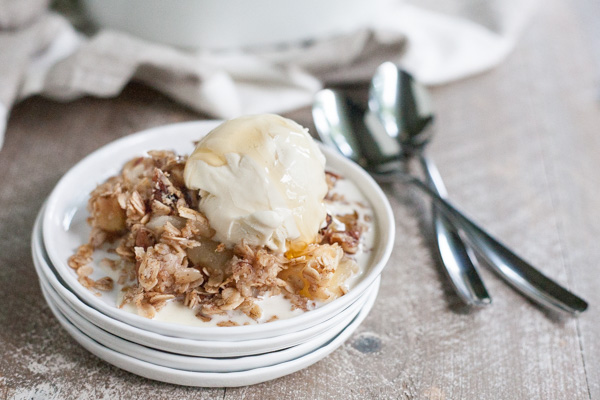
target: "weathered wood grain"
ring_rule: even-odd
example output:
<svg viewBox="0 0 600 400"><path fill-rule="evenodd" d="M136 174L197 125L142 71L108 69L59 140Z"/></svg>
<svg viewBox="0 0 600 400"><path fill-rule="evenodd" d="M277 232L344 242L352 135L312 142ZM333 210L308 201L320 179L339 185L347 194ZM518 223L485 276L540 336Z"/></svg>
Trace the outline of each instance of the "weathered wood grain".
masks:
<svg viewBox="0 0 600 400"><path fill-rule="evenodd" d="M17 106L10 119L5 146L0 153L0 327L0 397L59 399L84 398L197 398L254 399L304 398L359 399L600 399L600 289L600 247L596 243L600 233L600 39L591 25L600 18L600 8L591 1L550 0L524 33L514 53L494 71L433 90L438 116L438 133L429 150L439 167L454 203L543 271L588 299L591 309L576 319L544 312L517 294L486 268L481 271L495 303L487 309L465 310L451 290L430 249L427 203L412 188L398 184L385 187L396 216L397 240L374 310L348 342L330 356L304 371L256 386L231 389L193 389L153 382L116 369L86 352L61 329L42 300L29 255L29 236L35 213L60 176L85 155L109 141L144 128L202 117L139 85L130 85L119 98L110 100L84 99L63 105L36 97ZM312 127L308 108L287 115Z"/></svg>

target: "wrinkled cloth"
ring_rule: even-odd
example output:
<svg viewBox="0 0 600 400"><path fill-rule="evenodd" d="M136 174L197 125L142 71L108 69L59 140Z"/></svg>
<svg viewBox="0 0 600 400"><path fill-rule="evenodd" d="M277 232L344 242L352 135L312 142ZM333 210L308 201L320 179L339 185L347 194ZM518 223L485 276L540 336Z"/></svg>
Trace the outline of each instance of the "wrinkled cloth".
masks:
<svg viewBox="0 0 600 400"><path fill-rule="evenodd" d="M140 39L122 32L102 30L88 37L78 32L65 17L48 9L48 0L0 0L0 147L3 141L7 118L14 103L31 95L39 94L61 101L69 101L85 95L104 97L117 96L128 82L134 80L145 83L181 103L215 118L231 118L243 114L269 112L285 112L311 104L315 92L327 85L366 81L382 61L393 61L403 66L424 84L435 85L445 83L487 70L502 61L514 46L521 30L535 9L539 0L492 0L485 2L470 0L444 2L444 10L437 10L439 2L420 1L418 7L402 0L393 0L372 26L345 35L293 45L248 50L240 49L224 51L186 51Z"/></svg>

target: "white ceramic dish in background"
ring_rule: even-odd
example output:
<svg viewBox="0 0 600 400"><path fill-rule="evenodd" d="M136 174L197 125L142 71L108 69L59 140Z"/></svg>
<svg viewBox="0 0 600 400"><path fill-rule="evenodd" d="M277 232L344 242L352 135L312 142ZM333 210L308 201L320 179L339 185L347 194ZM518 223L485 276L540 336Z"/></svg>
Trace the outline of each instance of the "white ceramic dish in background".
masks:
<svg viewBox="0 0 600 400"><path fill-rule="evenodd" d="M110 176L117 173L125 162L152 149L169 149L181 154L188 154L193 148L192 142L201 137L217 125L217 121L198 121L155 128L120 139L105 146L86 157L71 169L58 183L48 199L42 225L44 246L51 262L60 276L72 291L86 303L110 317L145 330L169 336L199 340L214 340L229 341L267 338L296 332L300 326L306 329L320 324L346 308L362 295L380 274L389 258L394 238L394 219L387 199L379 187L363 169L335 152L321 146L327 160L327 168L339 173L359 187L373 208L376 238L369 265L352 289L345 295L321 307L286 320L279 320L267 324L227 327L205 327L187 326L147 319L115 307L117 295L97 297L78 283L75 272L67 266L67 260L79 245L87 242L89 229L85 221L87 216L86 205L90 191Z"/></svg>
<svg viewBox="0 0 600 400"><path fill-rule="evenodd" d="M247 356L269 352L277 351L305 343L332 330L343 327L342 322L356 315L367 300L370 289L345 309L322 323L309 328L266 339L253 339L228 342L176 338L146 331L111 318L90 307L79 300L76 295L63 286L55 274L45 255L41 239L41 220L42 210L35 221L32 239L32 253L34 264L40 280L45 280L62 302L81 318L90 322L98 327L124 339L149 347L178 354L200 357L232 357ZM374 285L380 283L376 281Z"/></svg>
<svg viewBox="0 0 600 400"><path fill-rule="evenodd" d="M362 0L226 0L179 0L175 1L161 0L82 0L88 15L97 26L128 32L144 39L189 49L223 49L293 43L351 32L372 24L385 1L381 0L372 0L367 3Z"/></svg>
<svg viewBox="0 0 600 400"><path fill-rule="evenodd" d="M344 343L358 327L366 317L374 304L375 296L373 296L364 306L354 320L338 335L326 344L308 354L289 361L265 367L236 372L219 373L197 372L187 371L160 366L128 356L103 346L90 338L68 321L56 308L52 302L47 303L61 325L79 344L98 357L122 369L150 379L180 385L202 387L237 387L255 384L278 378L287 375L305 368L324 358Z"/></svg>
<svg viewBox="0 0 600 400"><path fill-rule="evenodd" d="M67 320L83 333L100 344L113 350L132 357L161 366L189 371L202 372L232 372L264 367L292 360L305 355L324 345L335 337L348 325L352 322L364 304L377 294L379 281L376 286L369 290L366 300L356 312L347 317L337 325L306 342L283 350L251 356L244 356L228 358L211 358L187 356L153 349L121 338L99 328L90 322L82 318L69 307L52 288L41 274L39 278L47 302L51 302Z"/></svg>

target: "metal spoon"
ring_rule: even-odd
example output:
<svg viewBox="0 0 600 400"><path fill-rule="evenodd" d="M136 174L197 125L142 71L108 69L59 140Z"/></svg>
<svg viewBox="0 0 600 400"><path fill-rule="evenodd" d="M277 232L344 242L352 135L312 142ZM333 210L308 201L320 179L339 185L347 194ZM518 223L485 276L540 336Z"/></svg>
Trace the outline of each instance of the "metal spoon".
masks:
<svg viewBox="0 0 600 400"><path fill-rule="evenodd" d="M472 246L488 260L491 266L515 288L534 301L553 310L576 314L585 311L588 306L586 302L545 276L486 232L446 200L441 197L423 181L398 169L397 164L399 160L398 154L390 154L388 143L380 142L376 136L372 136L363 119L363 113L341 93L330 89L326 89L317 93L313 107L313 117L319 135L324 143L334 147L347 157L359 163L369 170L375 178L382 182L394 182L399 180L412 184L423 193L428 195L453 223L464 231Z"/></svg>
<svg viewBox="0 0 600 400"><path fill-rule="evenodd" d="M400 70L394 63L386 62L379 66L371 82L369 93L369 110L377 117L380 127L400 144L400 151L407 160L417 155L426 177L426 181L430 188L444 198L448 197L447 192L437 168L433 162L424 156L424 148L432 136L432 124L434 117L429 96L424 87L420 86L407 72ZM458 296L467 304L481 306L491 304L491 299L476 269L477 261L472 249L462 240L458 231L445 215L437 211L437 206L434 205L432 211L435 247ZM371 131L379 127L370 125Z"/></svg>

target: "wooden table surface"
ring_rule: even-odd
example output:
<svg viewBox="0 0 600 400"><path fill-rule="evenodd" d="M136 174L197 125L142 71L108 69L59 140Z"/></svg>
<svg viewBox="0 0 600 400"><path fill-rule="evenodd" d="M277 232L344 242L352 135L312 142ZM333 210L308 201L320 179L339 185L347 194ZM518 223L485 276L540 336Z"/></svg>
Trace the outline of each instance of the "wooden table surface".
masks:
<svg viewBox="0 0 600 400"><path fill-rule="evenodd" d="M600 211L600 2L552 0L545 3L523 33L515 51L494 71L432 90L438 114L438 133L431 147L454 203L543 271L586 299L591 307L577 319L545 312L516 293L485 267L481 272L494 301L492 307L472 310L462 307L432 253L427 203L417 192L399 184L384 187L396 215L397 236L393 255L383 275L381 291L372 312L352 337L329 357L298 373L256 386L228 389L186 388L147 380L109 365L82 349L59 325L44 302L31 261L29 240L34 216L59 178L84 155L115 139L145 128L203 117L148 89L133 83L116 99L105 100L86 98L65 105L38 97L26 100L13 109L0 162L0 398L74 399L79 398L186 398L263 399L302 398L365 399L369 398L422 399L600 399ZM312 128L308 108L287 115Z"/></svg>

